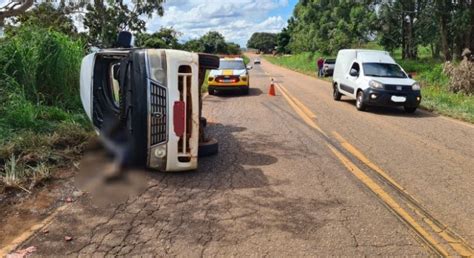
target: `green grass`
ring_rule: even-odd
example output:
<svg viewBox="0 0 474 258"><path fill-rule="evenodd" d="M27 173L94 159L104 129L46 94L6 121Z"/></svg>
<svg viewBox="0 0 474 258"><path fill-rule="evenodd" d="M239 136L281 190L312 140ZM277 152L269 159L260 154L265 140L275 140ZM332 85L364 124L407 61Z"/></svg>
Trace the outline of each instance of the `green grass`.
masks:
<svg viewBox="0 0 474 258"><path fill-rule="evenodd" d="M208 91L208 78L210 70L207 70L206 73L204 82L201 88L201 92L203 93L207 93Z"/></svg>
<svg viewBox="0 0 474 258"><path fill-rule="evenodd" d="M20 188L27 191L43 180L49 178L55 168L70 165L73 160L77 158L83 149L83 145L92 134L90 124L81 107L79 93L79 76L81 60L84 55L84 45L81 41L73 40L61 33L41 28L24 26L16 30L0 42L0 91L0 193L7 188Z"/></svg>
<svg viewBox="0 0 474 258"><path fill-rule="evenodd" d="M245 64L246 65L250 63L250 61L249 57L245 56L247 55L242 55L243 60Z"/></svg>
<svg viewBox="0 0 474 258"><path fill-rule="evenodd" d="M423 100L421 104L422 108L444 115L463 120L474 124L474 96L470 96L461 94L453 93L448 90L449 78L442 72L442 63L429 57L429 53L423 49L422 59L416 60L401 60L397 54L394 55L398 63L409 73L416 73L414 78L422 84L422 90ZM299 54L286 56L264 56L270 62L308 75L315 76L315 60L321 55L318 53L303 53Z"/></svg>
<svg viewBox="0 0 474 258"><path fill-rule="evenodd" d="M269 62L291 69L308 75L315 76L317 71L316 64L317 59L323 55L317 53L313 53L307 52L296 55L280 56L276 56L266 55L264 56Z"/></svg>

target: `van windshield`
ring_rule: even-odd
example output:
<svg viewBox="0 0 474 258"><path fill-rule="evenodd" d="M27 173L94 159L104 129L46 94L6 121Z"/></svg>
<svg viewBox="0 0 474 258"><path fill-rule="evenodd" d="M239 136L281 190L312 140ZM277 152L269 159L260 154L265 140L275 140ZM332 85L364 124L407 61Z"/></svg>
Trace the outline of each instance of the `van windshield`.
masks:
<svg viewBox="0 0 474 258"><path fill-rule="evenodd" d="M402 70L399 65L395 64L381 63L364 63L363 66L365 76L379 77L398 78L407 78L407 76Z"/></svg>
<svg viewBox="0 0 474 258"><path fill-rule="evenodd" d="M246 69L244 62L240 60L220 60L220 63L219 70L242 70Z"/></svg>

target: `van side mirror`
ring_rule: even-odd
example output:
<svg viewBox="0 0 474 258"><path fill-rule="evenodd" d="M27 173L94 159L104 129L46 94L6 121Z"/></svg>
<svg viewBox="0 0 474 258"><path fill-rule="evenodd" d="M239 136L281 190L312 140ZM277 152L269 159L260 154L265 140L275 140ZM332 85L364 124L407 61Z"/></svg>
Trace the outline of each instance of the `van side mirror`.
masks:
<svg viewBox="0 0 474 258"><path fill-rule="evenodd" d="M412 74L409 73L408 76L408 78L412 79L413 78Z"/></svg>
<svg viewBox="0 0 474 258"><path fill-rule="evenodd" d="M358 77L359 75L359 71L357 71L357 70L352 68L350 71L350 76L354 77Z"/></svg>

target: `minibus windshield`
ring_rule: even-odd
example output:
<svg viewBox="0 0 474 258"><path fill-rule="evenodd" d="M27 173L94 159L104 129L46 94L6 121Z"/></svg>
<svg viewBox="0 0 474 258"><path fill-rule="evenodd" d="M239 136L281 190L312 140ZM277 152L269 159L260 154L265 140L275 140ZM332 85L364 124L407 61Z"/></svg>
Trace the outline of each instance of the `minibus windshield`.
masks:
<svg viewBox="0 0 474 258"><path fill-rule="evenodd" d="M379 77L396 78L407 78L407 76L400 67L400 66L396 64L380 63L363 63L363 67L365 76Z"/></svg>

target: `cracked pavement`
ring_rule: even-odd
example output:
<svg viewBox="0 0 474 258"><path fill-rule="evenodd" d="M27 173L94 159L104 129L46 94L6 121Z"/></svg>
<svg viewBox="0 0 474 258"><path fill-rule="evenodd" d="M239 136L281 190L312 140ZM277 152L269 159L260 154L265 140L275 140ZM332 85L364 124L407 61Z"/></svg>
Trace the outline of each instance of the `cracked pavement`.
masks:
<svg viewBox="0 0 474 258"><path fill-rule="evenodd" d="M135 176L143 178L145 187L125 197L99 205L94 199L101 196L85 195L55 217L46 234L39 232L23 244L22 247L34 245L39 249L34 255L75 255L114 256L149 255L191 257L212 256L395 256L426 256L430 254L409 229L380 202L371 192L361 185L331 153L322 137L305 125L281 97L271 97L267 96L269 77L263 69L276 72L276 68L265 62L262 66L256 66L251 73L251 88L249 97L227 94L206 97L203 111L209 122L208 133L219 141L219 155L212 157L200 159L198 171L182 173L137 172ZM278 72L277 80L283 81L288 72ZM74 237L72 241L64 241L66 235ZM99 169L106 164L95 164L95 168Z"/></svg>

